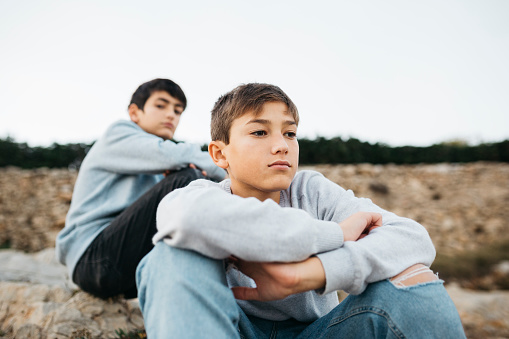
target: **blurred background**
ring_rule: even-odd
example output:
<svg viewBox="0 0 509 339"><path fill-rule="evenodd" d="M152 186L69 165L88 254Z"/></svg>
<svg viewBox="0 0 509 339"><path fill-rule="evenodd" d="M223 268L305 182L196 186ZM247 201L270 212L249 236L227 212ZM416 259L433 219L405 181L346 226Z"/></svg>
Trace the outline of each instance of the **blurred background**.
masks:
<svg viewBox="0 0 509 339"><path fill-rule="evenodd" d="M92 144L114 120L128 119L127 110L131 95L141 83L160 77L172 79L182 87L189 101L174 138L203 145L209 143L209 112L218 97L243 82L265 82L280 86L298 106L301 117L299 131L301 169L317 170L336 183L374 201L382 207L424 224L439 253L431 268L440 273L457 307L469 338L509 338L509 226L509 62L509 0L405 1L401 0L317 1L155 1L0 1L0 217L0 248L32 253L53 247L56 236L64 225L80 163ZM0 338L8 321L0 316Z"/></svg>

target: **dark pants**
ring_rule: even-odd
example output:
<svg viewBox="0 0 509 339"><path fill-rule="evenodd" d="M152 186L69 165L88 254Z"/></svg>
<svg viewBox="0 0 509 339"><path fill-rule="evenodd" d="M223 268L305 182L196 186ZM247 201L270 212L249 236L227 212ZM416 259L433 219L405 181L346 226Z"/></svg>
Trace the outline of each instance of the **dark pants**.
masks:
<svg viewBox="0 0 509 339"><path fill-rule="evenodd" d="M169 193L174 190L186 186L195 179L204 178L200 171L188 168L169 175L143 195L114 219L109 226L104 229L90 245L78 262L73 274L73 280L81 289L98 297L105 298L121 294L126 298L137 298L137 293L135 278L136 267L143 257L153 248L152 239L156 232L156 213L159 202Z"/></svg>

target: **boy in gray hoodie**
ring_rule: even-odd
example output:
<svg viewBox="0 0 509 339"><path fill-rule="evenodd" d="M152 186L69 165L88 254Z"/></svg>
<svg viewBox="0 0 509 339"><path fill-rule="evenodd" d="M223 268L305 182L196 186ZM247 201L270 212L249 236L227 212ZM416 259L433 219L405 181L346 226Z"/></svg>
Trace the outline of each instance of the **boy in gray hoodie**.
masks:
<svg viewBox="0 0 509 339"><path fill-rule="evenodd" d="M135 270L139 262L153 247L152 238L156 232L155 220L156 210L161 199L172 190L186 185L193 180L207 176L218 181L224 179L226 172L214 164L207 153L202 151L199 145L171 141L187 103L184 93L178 85L169 79L155 79L139 86L132 96L128 109L130 120L121 120L112 124L101 138L97 140L86 156L80 168L65 226L56 239L56 254L62 264L66 265L74 282L87 292L105 298L120 294L128 298L136 298Z"/></svg>
<svg viewBox="0 0 509 339"><path fill-rule="evenodd" d="M157 211L157 233L153 239L155 247L139 264L136 275L140 302L148 338L270 338L317 338L322 337L375 338L462 338L464 334L458 314L441 281L428 268L435 256L435 250L426 230L416 222L381 209L369 200L357 197L313 171L298 171L298 154L297 129L299 118L296 106L280 88L265 84L246 84L238 87L218 99L212 111L210 155L216 165L227 170L229 178L219 183L203 180L195 181L185 188L173 191L162 200ZM337 290L343 290L351 294L339 305Z"/></svg>

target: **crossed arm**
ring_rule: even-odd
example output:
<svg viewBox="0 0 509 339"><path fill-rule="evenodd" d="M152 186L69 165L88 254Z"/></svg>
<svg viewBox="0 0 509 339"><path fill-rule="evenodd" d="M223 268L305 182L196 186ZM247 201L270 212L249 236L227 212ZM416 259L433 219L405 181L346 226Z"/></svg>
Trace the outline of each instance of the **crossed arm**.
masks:
<svg viewBox="0 0 509 339"><path fill-rule="evenodd" d="M158 232L154 238L154 242L161 240L171 246L193 250L214 259L224 259L235 255L238 268L252 278L258 286L257 290L235 289L238 299L275 300L295 293L322 288L324 294L340 289L352 294L360 294L369 283L392 277L416 263L431 264L434 257L434 248L424 227L409 219L399 217L376 206L368 199L356 198L351 191L346 191L317 174L303 172L294 179L291 192L285 192L286 202L280 206L270 199L262 202L254 198L241 198L227 193L221 185L203 180L193 182L184 189L174 191L163 199L158 210L157 222Z"/></svg>
<svg viewBox="0 0 509 339"><path fill-rule="evenodd" d="M314 256L300 262L287 263L267 262L250 262L231 257L230 259L240 271L253 279L256 284L256 288L244 287L233 287L232 290L236 299L266 301L282 299L290 295L324 288L326 280L325 272L321 260ZM340 223L346 241L356 241L369 235L370 231L382 225L382 217L379 213L359 212ZM423 282L435 280L438 278L431 272L427 271L412 278L402 280L403 285L412 285ZM410 267L392 278L397 279L410 271L426 266L418 264Z"/></svg>
<svg viewBox="0 0 509 339"><path fill-rule="evenodd" d="M241 287L235 287L231 289L237 299L267 301L281 299L293 294L304 292L310 290L320 289L324 287L326 279L325 272L319 259L314 256L300 262L285 263L267 262L250 262L231 257L231 259L237 268L256 282L257 288ZM343 231L344 241L355 241L367 236L372 229L382 226L382 217L380 213L358 212L343 221L339 225Z"/></svg>

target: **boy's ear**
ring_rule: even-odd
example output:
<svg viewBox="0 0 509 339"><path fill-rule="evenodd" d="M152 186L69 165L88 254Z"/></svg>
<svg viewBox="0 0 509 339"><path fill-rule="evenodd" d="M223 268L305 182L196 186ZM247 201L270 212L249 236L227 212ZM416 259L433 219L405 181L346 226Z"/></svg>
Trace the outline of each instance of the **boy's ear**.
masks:
<svg viewBox="0 0 509 339"><path fill-rule="evenodd" d="M130 118L133 122L138 123L140 118L139 117L140 111L141 111L136 104L132 103L131 103L128 108L128 113L130 117Z"/></svg>
<svg viewBox="0 0 509 339"><path fill-rule="evenodd" d="M211 157L214 163L219 167L225 169L227 169L229 165L227 160L223 151L224 151L226 145L224 142L215 140L209 143L208 150L209 154Z"/></svg>

